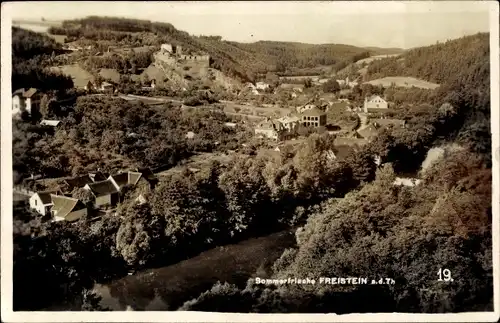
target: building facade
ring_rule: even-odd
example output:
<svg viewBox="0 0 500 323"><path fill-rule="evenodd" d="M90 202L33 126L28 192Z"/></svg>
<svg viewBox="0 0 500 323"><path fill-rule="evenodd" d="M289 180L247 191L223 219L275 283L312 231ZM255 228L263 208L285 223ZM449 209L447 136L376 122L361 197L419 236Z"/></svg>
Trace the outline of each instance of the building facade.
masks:
<svg viewBox="0 0 500 323"><path fill-rule="evenodd" d="M310 127L317 127L326 126L327 122L326 113L316 107L304 111L301 115L301 123L303 126Z"/></svg>
<svg viewBox="0 0 500 323"><path fill-rule="evenodd" d="M384 99L377 95L369 97L370 98L366 97L364 103L364 113L368 113L370 109L377 109L384 110L388 109L388 103Z"/></svg>

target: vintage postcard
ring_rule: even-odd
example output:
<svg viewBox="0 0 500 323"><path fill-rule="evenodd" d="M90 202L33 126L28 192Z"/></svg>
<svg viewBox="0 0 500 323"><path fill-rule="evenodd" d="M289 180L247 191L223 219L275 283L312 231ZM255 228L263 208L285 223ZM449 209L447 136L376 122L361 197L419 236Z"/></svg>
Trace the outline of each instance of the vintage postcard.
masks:
<svg viewBox="0 0 500 323"><path fill-rule="evenodd" d="M2 3L1 234L1 313L3 322L284 322L399 322L403 321L498 322L500 312L499 285L499 45L498 2L486 1L222 2L21 2Z"/></svg>

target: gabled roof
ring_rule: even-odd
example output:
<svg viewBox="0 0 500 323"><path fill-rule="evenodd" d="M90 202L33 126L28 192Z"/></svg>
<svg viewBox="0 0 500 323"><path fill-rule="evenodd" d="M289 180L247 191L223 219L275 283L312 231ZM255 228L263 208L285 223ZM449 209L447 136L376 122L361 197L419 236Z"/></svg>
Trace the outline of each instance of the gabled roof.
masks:
<svg viewBox="0 0 500 323"><path fill-rule="evenodd" d="M282 125L279 121L273 120L264 120L257 124L257 129L268 130L278 130L282 128L283 127Z"/></svg>
<svg viewBox="0 0 500 323"><path fill-rule="evenodd" d="M25 92L24 92L23 96L26 98L30 98L31 97L35 94L37 93L37 89L33 88L30 88L30 89Z"/></svg>
<svg viewBox="0 0 500 323"><path fill-rule="evenodd" d="M372 95L368 97L367 96L366 100L370 101L374 99L379 99L384 101L385 102L386 102L383 98L378 95Z"/></svg>
<svg viewBox="0 0 500 323"><path fill-rule="evenodd" d="M152 169L146 168L139 168L135 170L137 171L137 172L142 174L142 178L144 178L150 182L155 181L159 180L158 179L151 170Z"/></svg>
<svg viewBox="0 0 500 323"><path fill-rule="evenodd" d="M102 173L103 172L98 171L97 172L89 173L88 177L89 176L93 182L103 181L107 179L107 176Z"/></svg>
<svg viewBox="0 0 500 323"><path fill-rule="evenodd" d="M85 186L88 186L94 195L97 197L103 196L115 193L119 193L117 188L110 179L106 180L88 184Z"/></svg>
<svg viewBox="0 0 500 323"><path fill-rule="evenodd" d="M74 188L81 188L85 186L86 184L93 183L93 182L89 175L84 175L80 176L71 178L65 180L65 182L69 187L70 191L71 190Z"/></svg>
<svg viewBox="0 0 500 323"><path fill-rule="evenodd" d="M123 173L121 173L114 175L112 175L108 177L108 180L112 178L115 182L120 188L128 184L129 183L129 179L127 171Z"/></svg>
<svg viewBox="0 0 500 323"><path fill-rule="evenodd" d="M134 185L138 182L142 175L141 173L137 172L128 172L128 184Z"/></svg>
<svg viewBox="0 0 500 323"><path fill-rule="evenodd" d="M43 192L38 192L33 195L38 195L44 206L45 205L49 205L52 203L51 198L51 194L53 194L57 192L55 191L45 191Z"/></svg>
<svg viewBox="0 0 500 323"><path fill-rule="evenodd" d="M313 107L313 108L306 110L300 114L304 115L302 116L319 116L327 114L325 112L321 110L316 107Z"/></svg>
<svg viewBox="0 0 500 323"><path fill-rule="evenodd" d="M12 96L19 95L20 95L25 98L30 98L35 94L37 93L37 89L33 88L26 90L23 88L19 89L17 89L17 90L13 92Z"/></svg>
<svg viewBox="0 0 500 323"><path fill-rule="evenodd" d="M372 124L370 124L370 125L364 128L357 131L363 138L368 139L377 136L378 132L377 128Z"/></svg>
<svg viewBox="0 0 500 323"><path fill-rule="evenodd" d="M80 210L85 208L85 206L82 202L77 199L65 196L57 195L51 195L51 199L53 204L51 211L53 211L55 216L64 218L72 212Z"/></svg>

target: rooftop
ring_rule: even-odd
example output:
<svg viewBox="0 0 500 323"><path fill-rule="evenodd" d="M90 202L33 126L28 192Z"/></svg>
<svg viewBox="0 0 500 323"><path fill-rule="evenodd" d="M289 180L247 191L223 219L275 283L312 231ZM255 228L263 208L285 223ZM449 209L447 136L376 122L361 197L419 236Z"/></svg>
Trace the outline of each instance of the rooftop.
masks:
<svg viewBox="0 0 500 323"><path fill-rule="evenodd" d="M65 196L57 195L50 195L53 205L52 210L55 216L60 217L66 217L70 213L74 211L80 210L85 208L85 206L82 202L77 199Z"/></svg>
<svg viewBox="0 0 500 323"><path fill-rule="evenodd" d="M49 126L55 127L59 125L61 121L57 120L45 120L45 119L40 122L40 125Z"/></svg>
<svg viewBox="0 0 500 323"><path fill-rule="evenodd" d="M311 108L301 113L304 116L317 116L326 115L326 113L325 112L321 110L316 107Z"/></svg>
<svg viewBox="0 0 500 323"><path fill-rule="evenodd" d="M90 189L95 196L98 197L108 195L114 193L118 193L118 190L111 180L106 180L87 184ZM126 172L125 175L127 175Z"/></svg>

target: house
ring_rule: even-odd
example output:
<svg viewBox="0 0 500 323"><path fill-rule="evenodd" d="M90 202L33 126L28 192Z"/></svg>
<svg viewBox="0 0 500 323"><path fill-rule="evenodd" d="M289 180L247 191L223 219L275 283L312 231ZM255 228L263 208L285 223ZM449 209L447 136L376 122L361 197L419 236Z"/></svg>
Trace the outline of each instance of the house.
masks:
<svg viewBox="0 0 500 323"><path fill-rule="evenodd" d="M72 177L74 178L69 178L63 181L62 185L63 191L66 194L70 194L73 190L78 188L82 188L87 184L93 183L94 182L90 176L88 175L81 175L83 176Z"/></svg>
<svg viewBox="0 0 500 323"><path fill-rule="evenodd" d="M412 187L417 186L422 182L420 179L412 178L403 178L397 177L393 183L393 185L398 186L403 186Z"/></svg>
<svg viewBox="0 0 500 323"><path fill-rule="evenodd" d="M259 90L265 90L269 88L270 86L270 85L264 82L258 82L255 84L255 88Z"/></svg>
<svg viewBox="0 0 500 323"><path fill-rule="evenodd" d="M108 93L112 93L114 89L114 86L111 84L105 81L101 83L100 90L101 91Z"/></svg>
<svg viewBox="0 0 500 323"><path fill-rule="evenodd" d="M95 199L94 205L97 208L105 206L113 206L117 204L119 200L119 188L115 182L111 179L107 179L107 180L86 184L83 188L91 192Z"/></svg>
<svg viewBox="0 0 500 323"><path fill-rule="evenodd" d="M51 195L52 206L51 213L55 221L75 221L87 215L88 211L86 206L79 200L71 197L56 195Z"/></svg>
<svg viewBox="0 0 500 323"><path fill-rule="evenodd" d="M26 90L23 88L15 91L12 95L12 114L14 115L19 114L25 111L31 114L33 109L38 109L41 97L40 93L37 89L33 88Z"/></svg>
<svg viewBox="0 0 500 323"><path fill-rule="evenodd" d="M40 125L45 126L57 127L61 122L62 121L54 120L47 120L45 119L40 122Z"/></svg>
<svg viewBox="0 0 500 323"><path fill-rule="evenodd" d="M95 182L106 180L109 175L107 175L101 172L102 171L98 171L96 172L92 172L88 174L88 175L94 183Z"/></svg>
<svg viewBox="0 0 500 323"><path fill-rule="evenodd" d="M270 139L277 140L281 140L282 136L282 135L285 130L282 124L282 123L267 118L267 119L258 123L255 129L255 135L259 135L264 136Z"/></svg>
<svg viewBox="0 0 500 323"><path fill-rule="evenodd" d="M388 103L378 95L374 95L370 97L366 97L364 103L364 112L366 113L371 112L368 110L372 109L378 111L388 109Z"/></svg>
<svg viewBox="0 0 500 323"><path fill-rule="evenodd" d="M301 121L302 125L315 127L326 126L327 119L326 117L326 113L316 107L315 107L302 112L301 117Z"/></svg>
<svg viewBox="0 0 500 323"><path fill-rule="evenodd" d="M150 169L146 168L136 169L136 171L129 171L129 185L134 185L134 192L135 196L131 197L137 202L141 204L145 203L148 199L152 189L159 183L158 178L154 175Z"/></svg>
<svg viewBox="0 0 500 323"><path fill-rule="evenodd" d="M373 124L369 124L369 125L358 130L357 133L358 134L363 138L367 140L371 140L375 138L378 135L379 131L379 127Z"/></svg>
<svg viewBox="0 0 500 323"><path fill-rule="evenodd" d="M286 130L290 132L295 132L300 124L300 119L297 117L292 117L287 116L283 117L276 120L281 123Z"/></svg>
<svg viewBox="0 0 500 323"><path fill-rule="evenodd" d="M50 210L52 206L51 194L58 194L58 192L52 191L47 191L43 192L39 192L35 193L29 198L29 202L30 208L36 210L39 214L44 215L50 214Z"/></svg>

